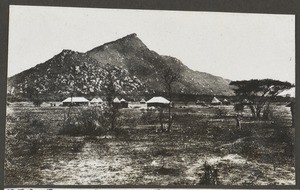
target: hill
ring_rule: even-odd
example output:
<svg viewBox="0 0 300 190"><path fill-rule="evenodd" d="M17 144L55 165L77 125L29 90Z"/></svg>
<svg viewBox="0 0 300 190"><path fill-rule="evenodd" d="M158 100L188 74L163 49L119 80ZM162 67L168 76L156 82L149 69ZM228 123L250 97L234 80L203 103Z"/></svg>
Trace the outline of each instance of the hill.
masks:
<svg viewBox="0 0 300 190"><path fill-rule="evenodd" d="M38 95L48 100L60 100L72 94L90 97L97 95L104 96L103 92L106 87L105 80L107 77L108 73L104 68L107 63L114 67L114 82L119 94L128 97L143 96L150 93L164 92L164 89L159 72L167 67L180 67L182 80L175 84L175 93L213 95L234 95L229 86L230 81L210 74L191 70L178 59L168 56L162 56L151 50L138 38L136 34L131 34L120 39L102 45L84 53L77 52L70 50L64 50L60 53L47 61L13 76L8 79L8 95L17 99L29 98L33 95Z"/></svg>

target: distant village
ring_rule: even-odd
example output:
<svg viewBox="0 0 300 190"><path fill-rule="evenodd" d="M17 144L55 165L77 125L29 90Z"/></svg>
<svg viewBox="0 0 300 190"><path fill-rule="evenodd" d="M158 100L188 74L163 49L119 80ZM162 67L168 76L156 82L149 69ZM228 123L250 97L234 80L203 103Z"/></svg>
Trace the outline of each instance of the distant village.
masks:
<svg viewBox="0 0 300 190"><path fill-rule="evenodd" d="M99 97L95 97L91 100L89 100L84 97L68 97L60 103L51 102L50 105L51 107L56 106L100 106L104 104L104 101ZM173 103L164 97L160 96L156 96L146 101L144 98L139 101L139 104L142 105L146 106L148 108L166 108L170 106L175 105ZM132 103L128 101L123 98L119 99L118 97L115 97L112 102L114 105L120 108L132 108L132 106L136 105L136 102L131 104ZM215 97L214 96L210 103L212 105L230 105L230 103L226 98L222 100L222 101ZM204 106L209 105L204 101L197 100L194 105L200 105ZM248 103L250 102L246 99L243 101Z"/></svg>
<svg viewBox="0 0 300 190"><path fill-rule="evenodd" d="M60 103L54 102L50 103L50 107L57 106L102 106L105 102L99 97L97 96L89 100L84 97L69 97L64 100ZM150 109L153 108L166 108L170 106L174 106L174 103L173 103L164 97L160 96L155 96L150 99L146 101L143 97L141 100L137 103L143 107L146 107ZM210 102L197 100L195 101L195 105L205 106L212 105L229 105L233 103L231 102L225 98L221 99L216 98L218 97L213 97ZM119 99L118 97L115 97L112 102L113 104L119 108L129 108L138 107L136 103L137 102L130 102L123 98ZM294 97L295 91L294 87L292 89L284 91L283 92L279 94L279 96L284 97ZM241 102L245 105L253 104L250 100L246 99L245 99Z"/></svg>

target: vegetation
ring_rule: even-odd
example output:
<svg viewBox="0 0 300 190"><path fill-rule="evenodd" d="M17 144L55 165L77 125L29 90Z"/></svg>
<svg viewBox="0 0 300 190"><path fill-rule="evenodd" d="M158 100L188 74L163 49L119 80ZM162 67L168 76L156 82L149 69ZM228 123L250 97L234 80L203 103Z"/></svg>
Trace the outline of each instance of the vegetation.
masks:
<svg viewBox="0 0 300 190"><path fill-rule="evenodd" d="M193 94L214 94L233 95L232 91L227 84L225 79L205 73L194 71L183 65L180 60L172 57L160 55L153 51L148 49L146 45L135 35L130 35L115 41L104 44L84 53L77 52L70 50L64 50L50 59L27 70L8 78L8 83L7 88L10 99L27 100L27 94L26 89L29 84L34 88L41 92L44 100L51 101L66 98L75 86L79 94L83 94L90 97L98 94L95 93L104 89L106 85L98 82L105 80L105 70L101 68L104 67L105 63L109 63L122 73L118 78L117 85L121 87L125 92L133 98L138 98L140 95L145 96L151 94L146 92L162 92L166 90L161 84L163 83L160 76L159 71L164 70L167 66L176 67L180 67L185 71L181 73L183 80L179 83L181 88L172 88L177 93L182 93L181 90L185 89ZM75 69L75 76L71 71Z"/></svg>
<svg viewBox="0 0 300 190"><path fill-rule="evenodd" d="M79 109L77 108L73 108L71 112L68 113L69 117L65 119L66 120L62 123L63 127L60 129L59 134L62 134L74 136L81 136L88 135L93 136L102 135L106 133L109 129L109 122L103 111L98 107L92 107L90 108Z"/></svg>
<svg viewBox="0 0 300 190"><path fill-rule="evenodd" d="M112 184L161 185L165 184L174 185L220 184L224 185L271 184L277 183L294 184L294 157L293 153L294 141L294 133L291 127L291 112L285 105L271 104L270 108L271 116L270 121L254 120L250 117L251 109L244 109L241 119L242 130L236 127L234 106L215 106L211 107L195 106L189 106L185 108L178 104L173 110L174 115L172 129L169 133L160 133L161 123L159 119L161 115L160 110L134 109L120 109L115 129L111 132L111 121L106 114L106 107L72 107L69 115L70 119L69 126L64 125L69 108L65 107L35 107L28 104L12 103L8 107L6 145L5 184L34 184L38 185L49 184ZM163 124L168 118L167 113L163 112ZM82 181L88 176L90 182ZM99 172L104 178L99 179ZM217 175L213 172L217 168ZM203 165L206 159L207 165ZM250 182L245 180L252 178ZM40 159L31 159L37 157Z"/></svg>
<svg viewBox="0 0 300 190"><path fill-rule="evenodd" d="M257 80L258 79L254 80L233 81L229 84L235 87L234 89L235 93L238 97L240 102L245 104L243 101L246 99L251 101L246 103L246 105L251 109L252 115L254 117L261 118L262 114L263 111L265 113L262 115L266 117L264 118L268 118L268 114L269 106L271 102L278 94L284 90L286 90L292 88L293 86L292 84L288 82L284 82L276 80L269 79Z"/></svg>
<svg viewBox="0 0 300 190"><path fill-rule="evenodd" d="M106 72L106 76L104 81L105 87L104 91L106 96L107 104L104 113L106 115L110 122L110 128L112 131L115 130L115 129L117 125L117 120L119 113L119 106L113 103L113 99L118 95L118 90L120 90L116 88L115 83L117 79L116 76L116 72L119 72L112 65L108 64L106 64L103 68Z"/></svg>
<svg viewBox="0 0 300 190"><path fill-rule="evenodd" d="M234 111L238 113L238 115L242 115L242 114L244 110L244 104L242 103L238 103L234 104Z"/></svg>
<svg viewBox="0 0 300 190"><path fill-rule="evenodd" d="M173 93L173 85L181 80L182 76L182 67L181 69L180 65L174 65L170 66L166 66L166 68L161 71L160 76L164 85L164 86L167 91L170 104L168 108L168 126L166 131L169 132L170 132L171 127L172 123L171 109L174 104L172 95Z"/></svg>
<svg viewBox="0 0 300 190"><path fill-rule="evenodd" d="M199 183L199 185L221 185L218 182L218 170L214 168L205 161L203 167L204 174L201 177Z"/></svg>

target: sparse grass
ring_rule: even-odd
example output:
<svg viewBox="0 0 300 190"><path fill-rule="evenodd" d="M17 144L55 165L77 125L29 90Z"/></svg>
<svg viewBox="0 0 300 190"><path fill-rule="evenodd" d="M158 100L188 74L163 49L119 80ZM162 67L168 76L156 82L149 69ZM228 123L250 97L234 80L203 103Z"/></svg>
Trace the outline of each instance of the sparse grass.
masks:
<svg viewBox="0 0 300 190"><path fill-rule="evenodd" d="M170 133L157 133L155 129L160 126L157 120L158 112L135 109L121 110L122 125L113 132L103 133L96 135L86 135L72 136L58 135L63 126L65 108L59 107L28 107L11 105L8 109L12 109L7 117L6 136L6 151L5 184L17 185L21 184L42 185L55 183L62 184L88 183L80 179L90 178L90 184L99 185L99 173L102 177L101 185L118 185L122 184L133 185L196 185L199 181L198 173L204 161L209 158L213 160L218 158L221 162L214 165L220 170L220 181L224 184L249 184L248 178L253 169L254 175L259 177L260 181L268 181L270 185L276 182L272 177L293 180L294 155L288 153L290 146L279 140L275 128L283 129L290 129L291 118L288 111L281 105L274 110L273 116L280 119L280 123L273 118L277 125L273 127L272 121L252 120L246 116L250 113L246 109L241 120L242 130L237 128L234 118L233 106L224 106L225 114L218 115L217 107L189 107L185 113L185 108L174 109L174 122ZM248 163L225 162L220 158L228 154L236 154L243 157ZM281 169L271 174L266 173L274 170L268 168L270 163ZM216 147L221 147L226 144L224 152L215 150ZM261 183L254 178L253 184ZM94 112L87 112L94 118ZM293 131L288 130L291 137L293 136ZM88 123L83 123L86 127L90 127ZM162 168L162 157L164 163ZM257 162L262 165L254 164Z"/></svg>

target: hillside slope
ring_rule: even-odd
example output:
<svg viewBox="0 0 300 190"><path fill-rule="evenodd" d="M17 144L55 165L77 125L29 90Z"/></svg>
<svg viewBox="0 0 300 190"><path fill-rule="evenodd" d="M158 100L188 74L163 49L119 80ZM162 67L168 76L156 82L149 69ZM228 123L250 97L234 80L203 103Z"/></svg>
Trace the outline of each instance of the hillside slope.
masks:
<svg viewBox="0 0 300 190"><path fill-rule="evenodd" d="M131 34L120 39L104 44L85 53L81 53L70 50L64 50L60 53L49 60L36 66L11 77L8 80L8 95L15 97L24 98L29 97L33 94L39 94L47 99L55 99L59 100L72 94L74 95L93 96L98 95L102 96L105 88L105 79L108 73L103 68L105 64L109 64L113 66L115 70L115 85L118 89L119 94L130 96L139 96L145 93L164 92L164 88L162 84L162 80L159 74L162 70L168 67L180 67L182 80L174 85L175 92L189 94L222 95L233 95L233 91L229 88L229 80L206 73L191 70L178 59L168 56L162 56L153 51L149 50L145 44L138 38L136 34Z"/></svg>
<svg viewBox="0 0 300 190"><path fill-rule="evenodd" d="M153 51L149 50L145 44L138 38L136 34L131 34L115 41L104 44L87 52L88 55L98 61L104 63L108 63L125 68L131 73L137 76L148 88L156 90L163 90L158 73L167 66L172 66L170 67L178 66L182 67L182 81L176 85L176 92L180 92L196 94L221 95L233 95L232 91L229 87L229 81L219 77L206 73L191 70L178 59L168 56L162 56Z"/></svg>

